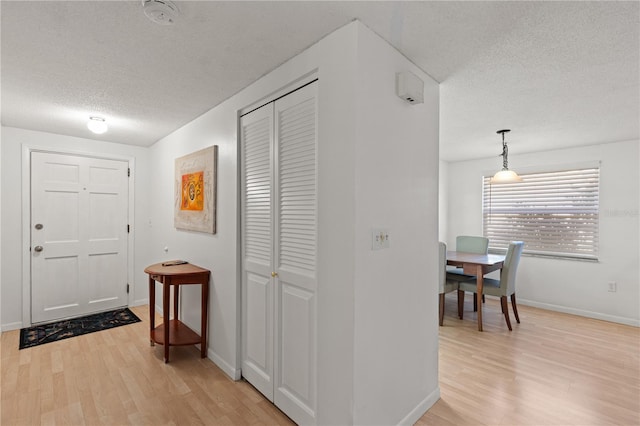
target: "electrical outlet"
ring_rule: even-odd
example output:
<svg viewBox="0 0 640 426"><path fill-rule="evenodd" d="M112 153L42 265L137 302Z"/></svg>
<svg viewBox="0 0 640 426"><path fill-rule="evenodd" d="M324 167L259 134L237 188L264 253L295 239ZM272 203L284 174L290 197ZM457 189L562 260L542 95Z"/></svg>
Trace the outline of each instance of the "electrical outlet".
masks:
<svg viewBox="0 0 640 426"><path fill-rule="evenodd" d="M614 281L612 281L608 283L608 292L616 292L617 290L617 283Z"/></svg>

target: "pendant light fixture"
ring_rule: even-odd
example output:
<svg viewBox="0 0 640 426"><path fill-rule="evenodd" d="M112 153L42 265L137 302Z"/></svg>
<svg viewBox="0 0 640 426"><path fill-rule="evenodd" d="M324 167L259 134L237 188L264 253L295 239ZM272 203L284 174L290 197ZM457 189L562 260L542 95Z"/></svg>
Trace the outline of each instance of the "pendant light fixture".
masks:
<svg viewBox="0 0 640 426"><path fill-rule="evenodd" d="M510 132L510 129L498 130L497 133L502 135L502 145L503 149L501 154L500 154L503 158L503 166L502 170L498 171L490 180L490 184L497 184L506 183L521 182L522 178L513 170L509 170L508 165L508 147L505 141L505 133Z"/></svg>

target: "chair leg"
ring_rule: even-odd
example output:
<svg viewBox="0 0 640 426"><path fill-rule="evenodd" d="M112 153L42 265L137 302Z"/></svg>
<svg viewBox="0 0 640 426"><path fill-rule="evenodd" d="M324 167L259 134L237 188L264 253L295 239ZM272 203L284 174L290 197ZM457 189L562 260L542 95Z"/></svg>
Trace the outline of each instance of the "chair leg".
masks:
<svg viewBox="0 0 640 426"><path fill-rule="evenodd" d="M514 313L517 323L520 323L520 321L517 308L515 293L514 292L511 296L511 302Z"/></svg>
<svg viewBox="0 0 640 426"><path fill-rule="evenodd" d="M441 326L443 325L444 313L445 297L445 293L440 293L439 296L439 325Z"/></svg>
<svg viewBox="0 0 640 426"><path fill-rule="evenodd" d="M507 300L506 296L501 296L501 304L505 319L509 330L512 331L512 328L509 316L508 309Z"/></svg>
<svg viewBox="0 0 640 426"><path fill-rule="evenodd" d="M463 290L459 290L457 291L458 297L457 295L458 303L458 315L460 319L463 319L464 303L465 292Z"/></svg>
<svg viewBox="0 0 640 426"><path fill-rule="evenodd" d="M476 312L477 312L477 306L478 300L477 293L474 293L473 296L473 311Z"/></svg>

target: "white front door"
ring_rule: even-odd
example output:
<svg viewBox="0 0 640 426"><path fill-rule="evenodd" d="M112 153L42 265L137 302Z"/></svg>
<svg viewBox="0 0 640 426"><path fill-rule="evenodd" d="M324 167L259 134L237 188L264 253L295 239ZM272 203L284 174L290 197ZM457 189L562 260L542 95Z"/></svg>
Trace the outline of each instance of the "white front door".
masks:
<svg viewBox="0 0 640 426"><path fill-rule="evenodd" d="M98 312L127 305L128 162L43 152L31 152L31 322L37 323Z"/></svg>
<svg viewBox="0 0 640 426"><path fill-rule="evenodd" d="M242 375L298 424L315 424L316 400L316 380L317 206L317 109L316 105L317 83L313 83L243 116L241 120L242 256L243 266L242 289Z"/></svg>

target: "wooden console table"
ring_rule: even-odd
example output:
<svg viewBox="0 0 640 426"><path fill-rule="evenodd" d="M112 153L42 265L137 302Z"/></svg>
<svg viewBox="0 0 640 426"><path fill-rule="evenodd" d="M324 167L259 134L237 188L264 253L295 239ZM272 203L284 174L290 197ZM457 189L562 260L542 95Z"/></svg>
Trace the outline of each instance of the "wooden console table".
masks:
<svg viewBox="0 0 640 426"><path fill-rule="evenodd" d="M201 344L201 357L205 359L207 350L207 320L210 271L192 264L183 264L168 266L158 263L147 267L144 271L149 275L149 300L150 322L150 341L152 346L156 343L164 345L164 360L167 364L169 360L169 346ZM200 284L202 292L201 299L201 335L197 334L178 319L179 291L179 285ZM163 323L155 327L155 281L163 284ZM170 320L170 287L174 287L173 320Z"/></svg>

